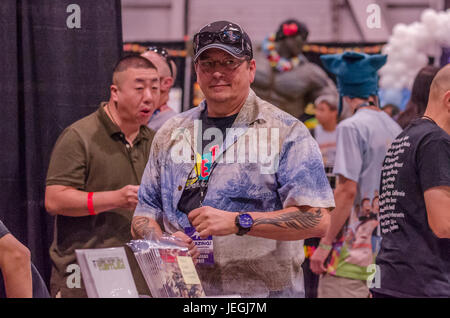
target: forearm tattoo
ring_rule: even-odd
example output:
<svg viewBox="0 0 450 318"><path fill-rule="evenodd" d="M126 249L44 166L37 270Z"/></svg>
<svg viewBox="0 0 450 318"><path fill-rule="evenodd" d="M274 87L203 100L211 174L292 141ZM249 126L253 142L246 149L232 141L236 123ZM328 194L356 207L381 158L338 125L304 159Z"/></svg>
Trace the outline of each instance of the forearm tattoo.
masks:
<svg viewBox="0 0 450 318"><path fill-rule="evenodd" d="M149 224L149 219L146 217L135 217L132 222L132 226L133 230L134 233L141 238L146 238L154 230Z"/></svg>
<svg viewBox="0 0 450 318"><path fill-rule="evenodd" d="M260 218L254 221L254 226L262 224L268 224L283 228L289 228L297 230L303 230L315 228L320 222L323 215L321 209L319 208L312 213L310 212L303 212L298 210L291 212L285 213L281 215L274 218Z"/></svg>

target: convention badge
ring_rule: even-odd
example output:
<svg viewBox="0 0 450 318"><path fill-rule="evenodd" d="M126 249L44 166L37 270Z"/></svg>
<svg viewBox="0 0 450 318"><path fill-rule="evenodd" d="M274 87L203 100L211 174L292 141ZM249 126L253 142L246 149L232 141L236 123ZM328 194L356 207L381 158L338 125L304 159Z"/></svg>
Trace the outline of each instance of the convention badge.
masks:
<svg viewBox="0 0 450 318"><path fill-rule="evenodd" d="M205 239L201 239L198 232L196 231L194 227L186 227L184 230L187 235L192 238L200 254L197 259L197 265L214 265L213 242L212 236L209 236Z"/></svg>

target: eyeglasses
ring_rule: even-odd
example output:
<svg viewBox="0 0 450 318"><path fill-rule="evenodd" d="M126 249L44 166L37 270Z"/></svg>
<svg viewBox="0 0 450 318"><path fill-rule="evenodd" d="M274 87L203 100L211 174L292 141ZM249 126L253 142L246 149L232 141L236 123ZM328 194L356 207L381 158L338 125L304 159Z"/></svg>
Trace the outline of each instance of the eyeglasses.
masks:
<svg viewBox="0 0 450 318"><path fill-rule="evenodd" d="M200 48L212 43L217 40L222 43L227 44L239 44L243 52L244 48L244 43L243 36L241 32L236 30L225 30L220 32L205 32L197 33L194 37L194 51L197 52L199 48Z"/></svg>
<svg viewBox="0 0 450 318"><path fill-rule="evenodd" d="M172 77L173 75L173 71L171 63L172 59L169 55L168 51L164 48L162 47L152 46L147 49L149 51L151 51L156 53L159 55L164 58L169 68L171 75Z"/></svg>
<svg viewBox="0 0 450 318"><path fill-rule="evenodd" d="M229 72L233 71L239 67L244 61L248 61L245 59L234 59L231 58L220 61L207 59L198 61L197 63L202 71L207 73L211 73L215 70L216 64L219 64L222 68Z"/></svg>

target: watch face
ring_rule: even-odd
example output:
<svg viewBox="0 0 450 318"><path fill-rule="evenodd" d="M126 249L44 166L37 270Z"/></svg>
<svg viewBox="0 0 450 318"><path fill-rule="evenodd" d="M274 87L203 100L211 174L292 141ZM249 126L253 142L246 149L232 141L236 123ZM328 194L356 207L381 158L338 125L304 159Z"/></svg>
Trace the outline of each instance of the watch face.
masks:
<svg viewBox="0 0 450 318"><path fill-rule="evenodd" d="M239 215L239 223L241 227L245 228L249 228L253 225L253 221L252 217L248 214L243 214Z"/></svg>

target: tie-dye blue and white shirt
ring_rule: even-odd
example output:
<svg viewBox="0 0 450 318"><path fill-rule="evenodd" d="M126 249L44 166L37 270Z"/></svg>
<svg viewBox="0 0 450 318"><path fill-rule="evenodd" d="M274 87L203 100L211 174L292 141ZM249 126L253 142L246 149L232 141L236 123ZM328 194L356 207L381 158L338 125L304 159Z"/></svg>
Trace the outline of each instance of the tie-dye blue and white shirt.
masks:
<svg viewBox="0 0 450 318"><path fill-rule="evenodd" d="M317 144L305 126L298 120L258 97L251 89L249 95L221 146L214 154L216 164L208 179L208 188L202 205L226 211L237 212L269 212L293 206L334 207L334 198L323 167L322 157ZM304 258L302 241L279 241L249 236L213 236L214 256L215 265L198 270L207 296L239 294L246 297L288 296L299 297L304 296L303 274L300 266ZM198 161L198 153L202 153L201 137L211 139L220 138L220 130L202 133L200 115L207 105L204 100L199 106L170 119L155 135L147 166L144 172L138 195L139 201L134 215L150 217L157 221L164 231L173 233L191 226L186 215L177 208L187 180L195 166L197 171L208 172L212 166L210 162Z"/></svg>

